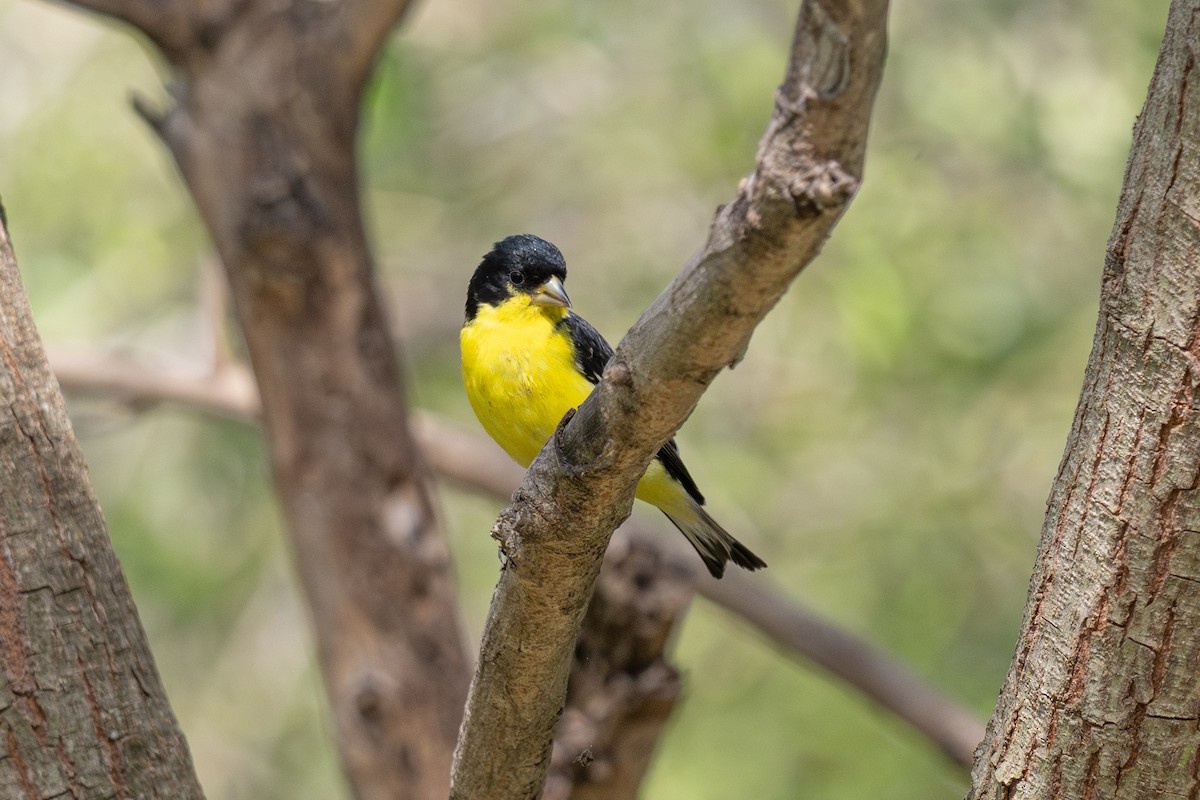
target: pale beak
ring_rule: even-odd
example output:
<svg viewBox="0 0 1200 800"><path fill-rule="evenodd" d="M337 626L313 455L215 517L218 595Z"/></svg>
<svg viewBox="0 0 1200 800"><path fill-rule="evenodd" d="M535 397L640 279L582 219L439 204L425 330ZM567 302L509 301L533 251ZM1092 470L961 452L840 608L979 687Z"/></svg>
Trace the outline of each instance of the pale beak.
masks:
<svg viewBox="0 0 1200 800"><path fill-rule="evenodd" d="M560 279L556 276L552 276L532 292L531 303L535 305L552 306L571 308L571 303Z"/></svg>

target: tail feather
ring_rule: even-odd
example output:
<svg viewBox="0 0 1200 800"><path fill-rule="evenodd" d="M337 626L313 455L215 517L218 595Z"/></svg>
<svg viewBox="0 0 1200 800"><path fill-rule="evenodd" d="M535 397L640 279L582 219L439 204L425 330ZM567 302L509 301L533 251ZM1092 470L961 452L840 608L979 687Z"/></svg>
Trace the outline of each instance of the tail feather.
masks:
<svg viewBox="0 0 1200 800"><path fill-rule="evenodd" d="M731 560L740 567L753 571L767 566L765 562L725 530L698 504L693 504L687 513L664 513L694 547L710 573L718 579L723 576L726 563Z"/></svg>

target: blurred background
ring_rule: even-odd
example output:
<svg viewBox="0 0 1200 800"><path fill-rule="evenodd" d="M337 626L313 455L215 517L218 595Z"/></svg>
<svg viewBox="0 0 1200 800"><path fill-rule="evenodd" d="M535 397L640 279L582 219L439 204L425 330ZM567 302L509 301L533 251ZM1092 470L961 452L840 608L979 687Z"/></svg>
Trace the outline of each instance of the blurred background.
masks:
<svg viewBox="0 0 1200 800"><path fill-rule="evenodd" d="M679 439L715 516L772 564L761 578L902 658L930 681L986 719L1012 655L1046 497L1066 440L1094 329L1101 268L1130 140L1165 23L1167 1L896 0L891 17L891 51L873 122L865 186L829 244L758 331L745 362L717 379ZM785 62L796 1L482 3L478 0L421 0L379 64L361 128L366 211L416 403L478 431L460 386L457 341L467 278L492 241L525 230L556 241L567 257L575 306L615 343L704 240L711 214L750 169ZM214 800L344 798L306 625L256 429L177 408L136 409L75 396L70 406L109 525L208 796ZM0 0L0 188L36 321L46 342L128 354L168 368L204 370L213 346L199 298L211 248L165 150L129 108L132 91L162 102L164 70L140 40L100 19L32 0ZM821 673L795 665L722 611L697 600L675 646L688 692L644 789L647 799L961 798L968 777L907 728ZM468 631L477 637L499 566L488 532L500 503L442 488L439 502L455 549Z"/></svg>

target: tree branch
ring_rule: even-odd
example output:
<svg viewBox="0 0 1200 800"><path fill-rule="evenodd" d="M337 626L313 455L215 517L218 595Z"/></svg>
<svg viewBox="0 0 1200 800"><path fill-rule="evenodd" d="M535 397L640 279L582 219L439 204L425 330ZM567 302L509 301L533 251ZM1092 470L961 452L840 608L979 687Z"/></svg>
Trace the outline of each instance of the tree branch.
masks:
<svg viewBox="0 0 1200 800"><path fill-rule="evenodd" d="M801 661L806 660L859 691L912 726L962 767L971 767L974 748L983 737L983 725L971 713L913 675L906 665L767 586L760 578L731 572L718 582L697 567L693 553L680 543L663 537L661 529L629 519L614 537L626 543L619 548L612 544L605 556L634 547L651 552L665 577L686 583L690 588L748 624L781 651ZM138 408L163 402L182 404L214 415L250 422L257 418L259 407L248 371L241 367L218 368L219 379L159 373L128 359L107 354L50 348L51 362L60 382L69 390L114 397ZM417 439L432 468L442 477L466 489L508 500L519 484L525 472L487 439L461 430L430 412L414 411L412 422Z"/></svg>
<svg viewBox="0 0 1200 800"><path fill-rule="evenodd" d="M57 347L52 344L46 348L54 373L65 388L110 397L136 408L164 403L182 405L216 416L242 421L257 420L261 413L261 405L251 371L244 366L231 362L203 374L187 375L147 367L131 359L100 352Z"/></svg>
<svg viewBox="0 0 1200 800"><path fill-rule="evenodd" d="M693 594L690 582L683 575L668 568L663 552L652 544L626 537L610 546L574 652L564 714L557 727L549 774L541 800L636 800L657 745L683 690L679 673L665 660L669 641Z"/></svg>
<svg viewBox="0 0 1200 800"><path fill-rule="evenodd" d="M341 23L328 39L328 46L331 52L346 52L347 58L344 67L348 83L360 91L369 79L377 57L388 37L407 14L414 4L413 0L347 0L338 4Z"/></svg>
<svg viewBox="0 0 1200 800"><path fill-rule="evenodd" d="M808 0L801 6L787 74L758 154L756 171L743 183L735 200L718 212L705 247L625 337L596 389L575 415L569 415L530 468L519 490L492 530L507 558L490 610L454 760L451 797L457 800L503 800L538 797L547 771L553 730L561 709L574 642L611 533L630 511L635 486L657 449L676 432L716 373L741 359L754 328L820 248L859 185L870 109L881 75L885 49L887 0L847 0L828 5Z"/></svg>
<svg viewBox="0 0 1200 800"><path fill-rule="evenodd" d="M190 71L222 49L222 40L232 32L235 36L260 23L246 23L243 17L281 20L293 14L294 4L275 4L253 0L207 0L200 2L185 0L65 0L69 4L126 23L150 39L172 66ZM309 45L333 56L322 61L321 66L341 78L341 84L331 93L335 96L352 96L360 90L370 75L376 56L390 33L413 5L413 0L348 0L323 6L309 4L299 25L291 26L293 33L312 38ZM161 121L153 111L149 116L142 101L134 99L139 111L161 134Z"/></svg>

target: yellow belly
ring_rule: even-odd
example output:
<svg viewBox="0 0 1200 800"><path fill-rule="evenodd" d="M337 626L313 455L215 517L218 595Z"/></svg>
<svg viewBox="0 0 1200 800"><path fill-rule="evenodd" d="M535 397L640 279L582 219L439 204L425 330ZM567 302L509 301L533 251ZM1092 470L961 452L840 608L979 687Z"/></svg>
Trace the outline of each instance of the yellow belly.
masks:
<svg viewBox="0 0 1200 800"><path fill-rule="evenodd" d="M470 403L485 431L516 461L526 468L540 451L568 410L579 407L594 387L575 367L571 339L555 330L557 323L568 313L562 308L530 305L522 295L495 307L481 305L474 319L462 329L460 336L464 385ZM687 494L656 459L638 485L637 497L673 514L686 513L690 505Z"/></svg>
<svg viewBox="0 0 1200 800"><path fill-rule="evenodd" d="M532 306L523 295L496 307L480 306L475 319L461 331L463 377L468 399L485 430L511 457L523 466L528 466L552 434L567 411L579 406L593 387L574 367L572 346L569 337L556 332L555 326L568 312L558 307Z"/></svg>

